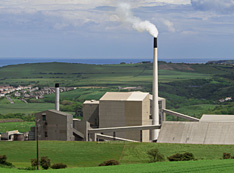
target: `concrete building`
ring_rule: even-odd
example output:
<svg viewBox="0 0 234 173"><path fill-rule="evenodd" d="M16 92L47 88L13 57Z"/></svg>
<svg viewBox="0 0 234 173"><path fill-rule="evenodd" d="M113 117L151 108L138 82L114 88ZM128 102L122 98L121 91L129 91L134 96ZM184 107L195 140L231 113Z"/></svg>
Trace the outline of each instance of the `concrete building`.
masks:
<svg viewBox="0 0 234 173"><path fill-rule="evenodd" d="M96 135L105 135L105 139L113 136L113 132L106 132L94 134L89 134L89 130L94 129L107 128L111 127L112 128L126 127L126 129L127 130L116 130L114 136L119 139L129 141L133 141L150 142L150 131L145 127L140 130L141 126L145 126L152 125L152 118L151 114L152 110L152 97L149 93L137 92L108 92L98 101L92 100L83 102L83 120L73 119L72 115L59 111L53 110L49 110L41 112L36 114L36 120L38 127L39 140L56 140L71 141L75 140L80 141L85 141L96 140ZM29 140L32 140L36 138L36 128L32 128L29 134ZM159 97L159 109L162 110L165 106L165 99ZM165 114L160 110L160 121L163 121ZM127 127L136 127L137 130L132 130ZM152 130L152 127L147 128Z"/></svg>
<svg viewBox="0 0 234 173"><path fill-rule="evenodd" d="M35 118L38 125L39 140L57 140L68 141L72 141L74 140L73 131L73 116L69 114L62 112L54 110L49 110L38 113L37 113Z"/></svg>
<svg viewBox="0 0 234 173"><path fill-rule="evenodd" d="M137 92L108 92L98 101L85 101L83 105L83 120L90 122L90 126L93 128L121 127L130 126L137 126L152 125L152 118L151 114L152 110L152 97L149 93ZM135 131L127 131L115 133L115 136L121 138L128 139L136 141L149 142L150 140L150 134L149 130ZM160 110L166 106L165 99L159 97L159 106ZM160 122L165 118L165 114L161 111L160 112ZM107 133L103 134L112 136L112 133Z"/></svg>
<svg viewBox="0 0 234 173"><path fill-rule="evenodd" d="M121 92L123 93L115 92L108 92L100 99L99 108L99 128L112 127L132 126L147 125L152 124L152 120L150 120L150 104L149 93L135 92ZM129 132L120 132L115 135L118 137L129 139L137 141L141 141L141 135L139 131L133 132ZM149 131L145 129L142 133L142 142L149 142Z"/></svg>

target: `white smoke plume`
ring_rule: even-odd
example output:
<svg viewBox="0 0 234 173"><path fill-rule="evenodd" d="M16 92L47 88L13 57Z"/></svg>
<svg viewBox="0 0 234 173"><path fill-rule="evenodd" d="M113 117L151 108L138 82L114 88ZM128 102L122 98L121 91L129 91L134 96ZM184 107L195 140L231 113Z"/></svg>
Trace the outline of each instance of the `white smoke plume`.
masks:
<svg viewBox="0 0 234 173"><path fill-rule="evenodd" d="M117 12L117 16L116 16L118 21L129 24L133 27L132 28L140 32L146 31L150 33L152 36L157 37L158 35L158 31L155 25L148 21L147 20L143 21L139 18L133 15L130 4L124 3L120 3L116 11Z"/></svg>

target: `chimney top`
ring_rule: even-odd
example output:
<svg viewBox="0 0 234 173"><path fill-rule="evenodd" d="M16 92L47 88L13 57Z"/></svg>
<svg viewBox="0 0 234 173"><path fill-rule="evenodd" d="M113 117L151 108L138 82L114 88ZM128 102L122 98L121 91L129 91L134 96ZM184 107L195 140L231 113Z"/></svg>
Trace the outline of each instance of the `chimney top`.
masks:
<svg viewBox="0 0 234 173"><path fill-rule="evenodd" d="M157 37L154 37L154 48L157 48Z"/></svg>

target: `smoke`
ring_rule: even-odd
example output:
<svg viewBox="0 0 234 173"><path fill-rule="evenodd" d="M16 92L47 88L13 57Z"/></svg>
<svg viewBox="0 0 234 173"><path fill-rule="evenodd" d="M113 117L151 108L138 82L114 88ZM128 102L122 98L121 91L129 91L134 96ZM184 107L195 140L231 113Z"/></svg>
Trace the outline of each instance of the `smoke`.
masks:
<svg viewBox="0 0 234 173"><path fill-rule="evenodd" d="M147 20L143 21L139 18L133 15L132 11L131 10L131 6L129 4L125 3L120 3L118 6L117 10L116 8L117 15L116 17L119 22L124 22L122 23L130 24L131 25L133 29L137 30L138 32L142 32L146 31L150 33L152 36L157 37L158 35L158 31L155 25L148 21Z"/></svg>
<svg viewBox="0 0 234 173"><path fill-rule="evenodd" d="M234 11L234 0L191 0L191 3L194 9L195 8L196 10L207 11L214 11L224 13L233 13Z"/></svg>
<svg viewBox="0 0 234 173"><path fill-rule="evenodd" d="M163 20L164 25L166 25L169 31L172 32L176 32L176 30L173 23L171 21L167 20Z"/></svg>

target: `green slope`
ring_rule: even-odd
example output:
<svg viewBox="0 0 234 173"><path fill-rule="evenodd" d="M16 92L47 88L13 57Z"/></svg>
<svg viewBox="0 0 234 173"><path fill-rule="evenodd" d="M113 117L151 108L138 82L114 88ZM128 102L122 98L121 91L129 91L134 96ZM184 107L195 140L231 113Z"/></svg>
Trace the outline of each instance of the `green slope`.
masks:
<svg viewBox="0 0 234 173"><path fill-rule="evenodd" d="M107 160L112 159L118 160L122 164L148 163L149 159L146 152L152 148L158 148L161 153L166 157L167 157L176 153L192 152L197 160L219 160L222 156L223 152L230 153L234 156L234 145L201 145L179 144L168 144L146 143L135 143L113 142L98 143L94 142L79 142L57 141L40 141L39 144L40 156L48 156L51 160L52 163L57 163L61 162L66 164L70 167L94 167ZM8 158L8 161L13 163L17 167L25 167L30 166L30 159L36 157L36 141L18 142L5 142L1 141L0 144L0 151L1 155L5 154Z"/></svg>

